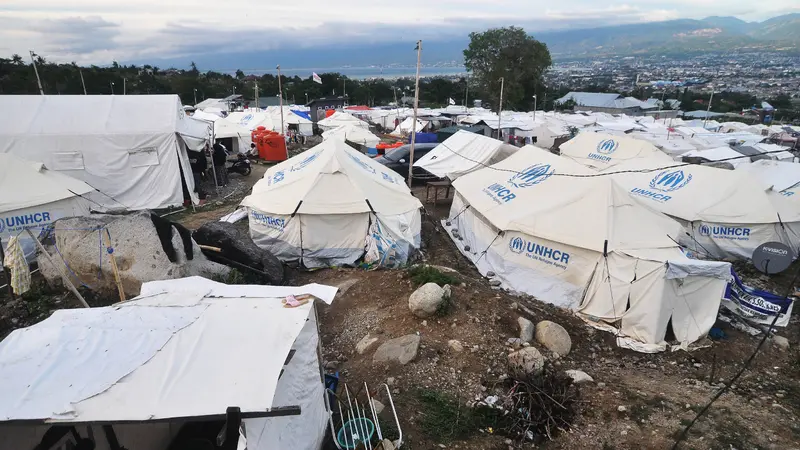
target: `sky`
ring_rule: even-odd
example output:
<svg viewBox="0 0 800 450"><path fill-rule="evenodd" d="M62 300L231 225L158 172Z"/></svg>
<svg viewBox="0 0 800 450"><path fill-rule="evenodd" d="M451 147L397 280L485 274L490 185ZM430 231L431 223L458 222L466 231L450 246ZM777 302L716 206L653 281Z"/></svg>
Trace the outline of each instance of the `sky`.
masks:
<svg viewBox="0 0 800 450"><path fill-rule="evenodd" d="M32 50L52 61L105 65L115 61L142 61L151 58L187 57L191 55L315 47L328 45L447 39L466 36L470 31L481 31L493 26L518 25L533 33L556 29L583 28L684 18L700 19L712 15L735 16L748 21L759 21L781 14L800 11L800 0L772 0L766 3L747 0L631 0L624 1L564 0L559 2L536 0L305 0L297 3L272 0L0 0L0 58L16 53L25 56Z"/></svg>

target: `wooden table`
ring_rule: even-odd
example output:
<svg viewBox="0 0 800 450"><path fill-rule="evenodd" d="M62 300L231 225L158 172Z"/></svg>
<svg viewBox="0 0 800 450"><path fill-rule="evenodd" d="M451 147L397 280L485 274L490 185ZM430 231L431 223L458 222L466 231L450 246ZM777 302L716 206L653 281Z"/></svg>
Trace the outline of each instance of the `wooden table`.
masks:
<svg viewBox="0 0 800 450"><path fill-rule="evenodd" d="M434 191L433 205L436 206L440 190L445 189L445 195L444 199L449 198L452 185L449 179L443 181L438 181L428 182L426 185L426 203L430 203L429 193L432 187Z"/></svg>

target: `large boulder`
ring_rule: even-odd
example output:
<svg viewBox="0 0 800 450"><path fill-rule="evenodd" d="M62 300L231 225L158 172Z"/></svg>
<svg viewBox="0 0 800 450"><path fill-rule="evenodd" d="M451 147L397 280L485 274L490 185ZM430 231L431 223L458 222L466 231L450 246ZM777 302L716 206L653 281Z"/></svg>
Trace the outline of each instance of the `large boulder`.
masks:
<svg viewBox="0 0 800 450"><path fill-rule="evenodd" d="M443 288L436 284L431 282L422 286L412 293L409 299L409 307L412 313L418 317L423 318L431 317L442 308L443 304L450 298L451 290L449 285L445 285Z"/></svg>
<svg viewBox="0 0 800 450"><path fill-rule="evenodd" d="M404 365L413 360L416 356L418 352L420 341L420 335L412 334L390 340L380 345L373 356L373 362L378 363L396 363Z"/></svg>
<svg viewBox="0 0 800 450"><path fill-rule="evenodd" d="M248 234L240 230L233 224L227 222L213 221L203 225L193 233L194 240L199 244L212 247L220 248L222 252L204 251L208 258L222 264L239 266L240 271L249 271L244 267L249 267L258 271L266 283L275 285L284 283L284 267L280 260L268 251L257 246Z"/></svg>
<svg viewBox="0 0 800 450"><path fill-rule="evenodd" d="M535 335L536 341L543 345L549 350L561 356L565 356L571 351L571 338L568 332L559 324L549 321L541 321L536 326L536 330Z"/></svg>
<svg viewBox="0 0 800 450"><path fill-rule="evenodd" d="M138 295L142 284L151 281L197 276L209 278L226 276L231 269L207 259L193 240L189 231L178 225L145 211L124 215L97 215L59 219L54 224L53 238L47 247L53 261L57 264L64 262L68 265L67 271L73 284L86 286L99 294L116 297L118 292L110 257L106 249L106 230L110 235L110 240L124 292L128 298ZM59 272L44 255L39 255L38 262L42 275L52 284L60 285L62 281Z"/></svg>
<svg viewBox="0 0 800 450"><path fill-rule="evenodd" d="M512 375L517 378L523 378L534 375L540 374L544 368L545 360L541 353L535 347L525 347L518 351L508 354L508 360L509 370Z"/></svg>
<svg viewBox="0 0 800 450"><path fill-rule="evenodd" d="M356 345L356 352L360 355L365 353L376 347L380 338L372 336L370 334L366 334Z"/></svg>

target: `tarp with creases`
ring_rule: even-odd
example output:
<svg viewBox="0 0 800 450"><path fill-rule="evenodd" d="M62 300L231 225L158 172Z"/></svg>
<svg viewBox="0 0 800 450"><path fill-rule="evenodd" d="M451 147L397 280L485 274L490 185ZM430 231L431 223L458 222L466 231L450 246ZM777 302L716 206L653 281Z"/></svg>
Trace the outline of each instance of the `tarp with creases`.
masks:
<svg viewBox="0 0 800 450"><path fill-rule="evenodd" d="M459 130L454 134L414 163L415 167L421 168L441 178L447 177L453 180L465 174L500 161L519 150L519 148L506 144L502 141L464 130Z"/></svg>
<svg viewBox="0 0 800 450"><path fill-rule="evenodd" d="M11 112L0 121L0 153L10 153L22 158L44 163L49 170L60 172L85 182L104 194L96 200L105 208L123 208L133 210L164 208L183 205L182 177L194 202L198 202L186 149L202 149L210 135L210 124L185 115L178 95L92 96L68 96L10 95L0 97L0 110Z"/></svg>

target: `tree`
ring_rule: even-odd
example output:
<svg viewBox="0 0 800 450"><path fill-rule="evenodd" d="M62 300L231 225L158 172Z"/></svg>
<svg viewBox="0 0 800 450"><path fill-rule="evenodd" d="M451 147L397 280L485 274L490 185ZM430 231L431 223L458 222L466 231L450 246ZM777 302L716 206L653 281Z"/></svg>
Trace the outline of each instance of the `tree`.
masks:
<svg viewBox="0 0 800 450"><path fill-rule="evenodd" d="M190 67L190 72L193 76L197 77L200 73L195 62L193 61L192 60Z"/></svg>
<svg viewBox="0 0 800 450"><path fill-rule="evenodd" d="M240 80L244 80L245 76L244 72L240 69L237 69L236 74L235 72L236 79Z"/></svg>
<svg viewBox="0 0 800 450"><path fill-rule="evenodd" d="M12 57L12 64L17 65L23 65L23 58L18 54L13 54Z"/></svg>
<svg viewBox="0 0 800 450"><path fill-rule="evenodd" d="M472 77L479 89L479 93L485 96L495 108L499 105L500 89L500 78L504 78L504 90L503 95L505 108L528 108L532 97L543 90L543 75L552 63L551 57L546 45L530 36L521 28L516 27L490 29L483 33L470 32L470 44L464 52L466 70L473 73Z"/></svg>

